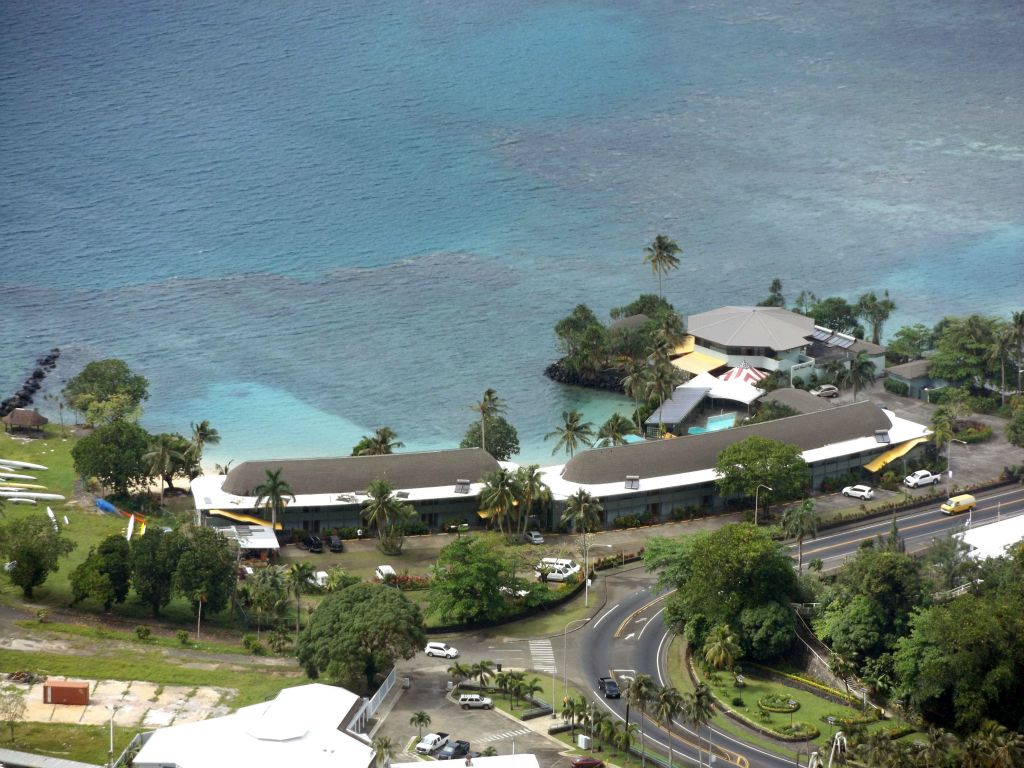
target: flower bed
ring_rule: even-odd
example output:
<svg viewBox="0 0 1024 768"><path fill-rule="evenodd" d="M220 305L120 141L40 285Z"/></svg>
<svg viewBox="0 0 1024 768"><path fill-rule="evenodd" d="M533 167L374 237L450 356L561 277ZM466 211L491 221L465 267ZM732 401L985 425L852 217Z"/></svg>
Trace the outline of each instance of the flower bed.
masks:
<svg viewBox="0 0 1024 768"><path fill-rule="evenodd" d="M778 729L780 733L788 739L797 740L810 740L818 738L821 735L819 729L808 723L801 721L797 721L792 724L784 726Z"/></svg>
<svg viewBox="0 0 1024 768"><path fill-rule="evenodd" d="M789 713L797 711L800 707L799 702L787 697L777 694L770 694L758 700L758 707L769 712L782 713Z"/></svg>

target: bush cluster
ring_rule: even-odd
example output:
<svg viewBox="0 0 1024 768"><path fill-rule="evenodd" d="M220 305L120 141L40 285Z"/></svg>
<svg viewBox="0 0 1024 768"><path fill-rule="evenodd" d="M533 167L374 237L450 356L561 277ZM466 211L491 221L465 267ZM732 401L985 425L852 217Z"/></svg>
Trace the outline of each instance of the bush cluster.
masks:
<svg viewBox="0 0 1024 768"><path fill-rule="evenodd" d="M430 588L431 580L429 576L425 576L405 574L398 574L388 579L388 584L398 587L401 591L411 591L422 590Z"/></svg>
<svg viewBox="0 0 1024 768"><path fill-rule="evenodd" d="M885 390L891 393L901 396L907 396L909 393L909 385L903 382L890 377L885 377L883 385Z"/></svg>
<svg viewBox="0 0 1024 768"><path fill-rule="evenodd" d="M979 421L961 421L956 432L956 438L970 444L980 443L989 440L993 434L993 428Z"/></svg>
<svg viewBox="0 0 1024 768"><path fill-rule="evenodd" d="M800 703L779 694L770 694L758 700L758 705L761 709L777 713L788 713L797 711L800 707Z"/></svg>
<svg viewBox="0 0 1024 768"><path fill-rule="evenodd" d="M648 513L644 513L643 515L631 514L617 516L613 521L613 528L635 528L648 525L652 525L656 522L654 514Z"/></svg>

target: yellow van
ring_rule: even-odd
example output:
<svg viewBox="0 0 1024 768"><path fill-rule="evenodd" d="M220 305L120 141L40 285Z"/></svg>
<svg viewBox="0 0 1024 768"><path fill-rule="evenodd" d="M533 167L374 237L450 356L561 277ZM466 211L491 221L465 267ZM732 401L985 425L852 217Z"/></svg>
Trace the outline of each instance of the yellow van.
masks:
<svg viewBox="0 0 1024 768"><path fill-rule="evenodd" d="M940 508L946 514L956 514L966 512L974 508L976 504L976 498L969 494L961 494L948 499Z"/></svg>

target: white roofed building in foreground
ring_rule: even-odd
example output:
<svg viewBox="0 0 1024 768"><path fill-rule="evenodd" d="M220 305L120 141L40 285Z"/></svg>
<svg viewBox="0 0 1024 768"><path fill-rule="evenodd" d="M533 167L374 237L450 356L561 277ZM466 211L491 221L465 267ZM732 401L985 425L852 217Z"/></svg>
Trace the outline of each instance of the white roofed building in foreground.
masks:
<svg viewBox="0 0 1024 768"><path fill-rule="evenodd" d="M464 768L469 765L473 768L539 768L539 762L533 754L517 754L513 755L502 755L487 757L474 757L467 763L465 757L450 762L453 768ZM423 768L424 761L407 763L391 763L391 768ZM568 765L567 758L564 765Z"/></svg>
<svg viewBox="0 0 1024 768"><path fill-rule="evenodd" d="M1011 548L1018 544L1024 542L1024 515L1019 515L1014 517L978 526L972 526L962 533L956 534L969 548L968 555L977 560L1007 556Z"/></svg>
<svg viewBox="0 0 1024 768"><path fill-rule="evenodd" d="M157 730L151 734L133 763L136 768L223 768L227 766L243 766L247 768L281 768L285 766L301 766L305 768L368 768L373 765L373 751L366 737L346 729L363 708L363 698L342 688L319 684L310 684L282 690L274 700L242 708L230 715Z"/></svg>

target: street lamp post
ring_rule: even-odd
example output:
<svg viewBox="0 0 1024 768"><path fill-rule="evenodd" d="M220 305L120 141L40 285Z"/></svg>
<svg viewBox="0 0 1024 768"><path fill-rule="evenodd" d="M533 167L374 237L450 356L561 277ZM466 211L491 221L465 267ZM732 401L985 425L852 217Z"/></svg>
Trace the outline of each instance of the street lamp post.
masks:
<svg viewBox="0 0 1024 768"><path fill-rule="evenodd" d="M603 544L590 544L585 534L584 539L584 556L585 564L584 568L585 576L585 607L589 607L589 592L590 580L589 557L589 549L591 546L596 547L602 547L613 548L613 545Z"/></svg>
<svg viewBox="0 0 1024 768"><path fill-rule="evenodd" d="M567 636L569 629L573 624L578 623L586 624L590 621L590 617L570 621L565 627L563 633L563 698L567 697ZM554 697L554 684L553 686L553 699ZM552 704L554 710L554 701Z"/></svg>
<svg viewBox="0 0 1024 768"><path fill-rule="evenodd" d="M760 488L764 488L769 491L774 491L774 489L768 486L763 484L759 484L755 490L755 498L754 519L754 523L756 527L758 523L758 496Z"/></svg>
<svg viewBox="0 0 1024 768"><path fill-rule="evenodd" d="M117 705L104 705L110 712L109 741L108 764L111 768L113 768L114 762L114 718L119 708Z"/></svg>
<svg viewBox="0 0 1024 768"><path fill-rule="evenodd" d="M948 445L947 452L947 484L951 484L953 475L952 464L951 444L955 442L960 444L967 445L965 441L955 438L951 438Z"/></svg>

